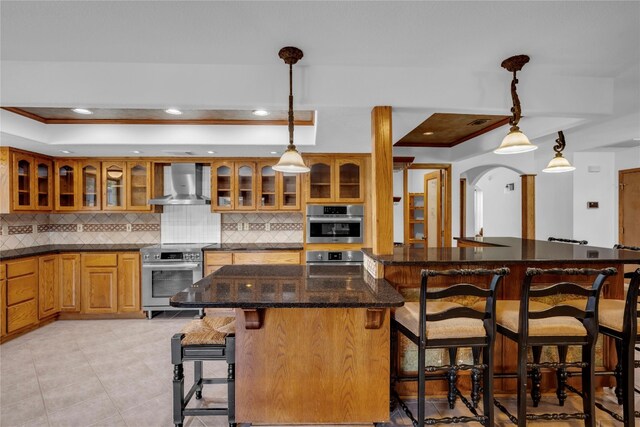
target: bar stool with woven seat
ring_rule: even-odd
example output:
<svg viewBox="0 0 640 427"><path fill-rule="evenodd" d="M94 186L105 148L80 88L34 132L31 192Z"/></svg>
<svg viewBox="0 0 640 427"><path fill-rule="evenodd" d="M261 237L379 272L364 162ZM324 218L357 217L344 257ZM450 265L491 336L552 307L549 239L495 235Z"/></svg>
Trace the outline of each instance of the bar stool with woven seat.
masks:
<svg viewBox="0 0 640 427"><path fill-rule="evenodd" d="M173 387L173 421L176 427L182 427L185 416L227 415L229 426L235 426L235 338L234 333L235 317L219 317L205 316L204 318L194 320L187 324L180 333L174 335L171 340L171 362L174 366ZM228 402L226 408L185 408L195 394L196 399L202 399L203 384L227 384ZM226 361L228 365L227 378L203 378L203 361L222 361ZM184 389L184 382L183 363L194 361L194 383L185 396Z"/></svg>
<svg viewBox="0 0 640 427"><path fill-rule="evenodd" d="M635 426L635 418L640 416L640 412L635 412L635 396L634 391L639 391L634 388L634 369L640 365L635 359L636 346L640 339L637 326L639 309L638 304L638 298L640 283L640 268L630 274L631 280L625 300L601 299L599 306L599 332L614 339L617 358L617 362L614 372L608 372L616 378L615 392L618 403L623 406L622 416L606 407L601 402L596 402L596 406L627 426ZM585 300L572 300L565 303L579 307L584 307Z"/></svg>
<svg viewBox="0 0 640 427"><path fill-rule="evenodd" d="M518 350L517 361L517 417L513 416L496 398L495 404L515 424L525 426L527 421L567 419L583 419L586 426L595 426L594 380L595 346L598 330L597 311L602 286L606 278L617 273L613 267L600 270L590 269L548 269L528 268L525 273L521 297L516 311L512 302L498 307L496 313L497 331L507 338L517 343ZM583 412L578 413L542 414L527 414L526 399L528 369L537 370L545 367L557 368L578 367L582 369L582 384ZM578 345L582 347L582 362L567 362L561 359L558 363L541 363L539 357L542 347L551 345L561 348L571 345ZM562 303L546 308L537 304L529 299L563 295L579 295L587 298L586 307L580 308ZM560 276L563 281L544 287L532 286L534 277L545 281L550 276ZM568 277L576 279L581 276L596 276L591 286L586 288L576 283L565 281ZM533 363L527 362L527 351L529 347L536 350Z"/></svg>
<svg viewBox="0 0 640 427"><path fill-rule="evenodd" d="M421 427L425 424L471 422L477 422L490 426L494 425L493 410L493 350L495 334L495 318L494 314L496 293L497 288L503 277L509 273L507 267L493 270L484 269L466 270L422 270L419 302L409 302L397 310L392 321L392 333L401 333L418 346L418 377L396 379L413 380L418 382L418 413L417 420L395 390L394 395L414 425ZM471 370L473 374L481 372L484 385L482 389L483 407L483 415L479 414L473 405L462 394L454 384L454 392L471 412L472 416L447 417L438 419L432 418L425 419L425 382L431 379L443 379L443 374L426 376L426 373L446 372L445 377L459 370ZM426 366L426 349L451 349L460 347L469 347L482 350L482 364L476 363L472 365L456 364L455 358L446 366ZM466 297L470 295L486 299L481 311L452 302L434 301L452 297ZM433 291L428 291L428 279L441 276L458 281L471 281L475 284L463 283L455 283ZM487 289L476 286L484 283ZM486 278L491 277L490 284Z"/></svg>

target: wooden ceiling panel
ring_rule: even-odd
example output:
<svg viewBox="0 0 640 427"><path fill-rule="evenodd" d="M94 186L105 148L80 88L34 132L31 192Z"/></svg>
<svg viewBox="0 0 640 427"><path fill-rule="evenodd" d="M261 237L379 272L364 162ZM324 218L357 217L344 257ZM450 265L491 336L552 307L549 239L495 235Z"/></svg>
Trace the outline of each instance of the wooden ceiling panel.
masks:
<svg viewBox="0 0 640 427"><path fill-rule="evenodd" d="M393 145L395 146L414 147L438 147L449 148L502 126L508 123L510 116L495 115L458 114L452 113L434 113L423 122Z"/></svg>
<svg viewBox="0 0 640 427"><path fill-rule="evenodd" d="M238 124L286 125L288 112L284 110L274 110L267 116L255 116L251 110L182 110L182 115L170 115L161 109L111 109L91 108L92 115L82 115L75 113L69 108L18 107L2 107L4 109L47 124L183 124ZM314 111L306 110L294 111L295 125L314 125Z"/></svg>

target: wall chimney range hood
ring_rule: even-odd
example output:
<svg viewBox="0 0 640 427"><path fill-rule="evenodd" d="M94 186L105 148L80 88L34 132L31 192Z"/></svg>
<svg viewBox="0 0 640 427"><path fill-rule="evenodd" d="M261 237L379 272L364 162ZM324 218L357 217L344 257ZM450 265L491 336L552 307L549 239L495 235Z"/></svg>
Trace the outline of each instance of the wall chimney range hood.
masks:
<svg viewBox="0 0 640 427"><path fill-rule="evenodd" d="M173 191L172 194L149 200L149 204L156 205L203 205L212 203L210 199L202 195L202 165L194 163L171 163L171 179Z"/></svg>

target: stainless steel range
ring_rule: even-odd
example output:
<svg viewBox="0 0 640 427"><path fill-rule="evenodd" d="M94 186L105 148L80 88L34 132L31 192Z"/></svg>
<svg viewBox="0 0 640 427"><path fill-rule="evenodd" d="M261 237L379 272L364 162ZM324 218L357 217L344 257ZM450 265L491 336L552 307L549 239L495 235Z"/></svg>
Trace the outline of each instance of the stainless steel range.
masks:
<svg viewBox="0 0 640 427"><path fill-rule="evenodd" d="M200 244L166 244L147 247L141 249L142 267L142 300L143 310L147 311L147 315L150 320L154 311L175 310L169 303L169 299L178 292L190 286L203 277L203 255L202 248L209 244L198 243Z"/></svg>

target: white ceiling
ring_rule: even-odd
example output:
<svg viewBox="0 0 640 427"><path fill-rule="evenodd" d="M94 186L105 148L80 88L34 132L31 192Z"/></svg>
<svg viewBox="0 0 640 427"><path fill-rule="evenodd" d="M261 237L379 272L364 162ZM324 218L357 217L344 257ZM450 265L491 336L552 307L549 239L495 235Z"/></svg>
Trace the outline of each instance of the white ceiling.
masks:
<svg viewBox="0 0 640 427"><path fill-rule="evenodd" d="M304 151L370 151L370 109L377 104L394 106L394 139L398 139L434 112L505 113L510 108L509 75L499 64L507 56L524 53L532 59L520 74L519 91L525 117L522 130L530 117L530 133L541 138L554 134L558 127L597 126L618 115L638 112L640 93L640 2L544 2L532 1L410 2L390 1L368 2L245 2L57 1L0 1L1 105L6 106L67 106L153 108L286 108L287 82L286 68L276 54L283 45L296 45L306 54L295 70L295 107L318 110L315 146L304 147ZM43 143L41 151L54 153L63 148L90 155L124 154L124 143L94 142L65 144L57 130L55 139L40 130L32 132L45 134L41 139L31 138L11 123L2 130L3 143L31 140ZM247 150L227 140L209 143L226 155L248 155ZM638 136L633 126L601 144L618 144ZM423 152L438 157L473 156L474 148L465 148L445 154L427 149ZM160 148L188 146L189 141L176 139ZM207 144L198 143L193 146L202 152ZM476 152L487 151L483 143Z"/></svg>

